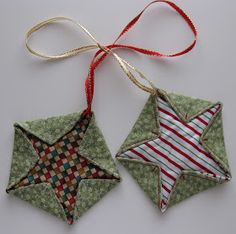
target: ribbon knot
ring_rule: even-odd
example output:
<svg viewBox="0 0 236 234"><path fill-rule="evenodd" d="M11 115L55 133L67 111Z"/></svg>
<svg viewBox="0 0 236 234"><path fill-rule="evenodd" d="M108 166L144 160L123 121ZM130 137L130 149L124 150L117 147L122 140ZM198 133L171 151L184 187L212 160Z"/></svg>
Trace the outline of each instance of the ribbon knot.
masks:
<svg viewBox="0 0 236 234"><path fill-rule="evenodd" d="M109 45L105 46L100 43L84 26L77 22L72 19L64 17L57 17L51 18L41 22L34 26L27 32L26 37L26 46L29 52L36 56L46 59L50 59L54 60L63 59L81 54L81 53L96 49L98 49L95 54L90 64L89 71L85 83L85 88L87 100L87 107L86 111L90 114L94 92L94 74L96 69L104 60L108 54L112 55L118 63L128 78L137 86L141 89L154 95L159 91L157 89L150 80L145 77L143 73L116 54L113 50L119 48L132 50L136 52L150 56L157 57L174 57L182 55L187 53L192 50L196 43L197 31L194 25L188 16L184 11L171 1L159 0L155 0L150 3L134 18L127 24L113 43ZM161 53L157 51L141 48L131 45L121 44L117 44L118 40L123 36L135 25L146 10L150 6L155 3L164 3L172 8L183 18L190 28L194 35L194 39L192 43L185 49L181 51L176 53L168 54ZM59 21L68 21L72 23L76 26L82 29L82 30L95 44L86 45L76 48L54 55L45 54L41 52L35 50L30 47L29 43L29 39L35 32L48 25ZM145 80L148 85L147 85L140 81L133 73L135 73L141 80Z"/></svg>

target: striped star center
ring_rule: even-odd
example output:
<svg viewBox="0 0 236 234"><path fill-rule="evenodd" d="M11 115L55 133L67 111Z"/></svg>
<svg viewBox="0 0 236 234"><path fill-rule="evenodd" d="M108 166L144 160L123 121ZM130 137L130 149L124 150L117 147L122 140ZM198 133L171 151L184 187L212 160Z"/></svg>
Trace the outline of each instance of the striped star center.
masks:
<svg viewBox="0 0 236 234"><path fill-rule="evenodd" d="M160 128L159 127L160 135L154 140L148 141L123 153L121 156L156 164L160 170L161 191L160 192L160 208L163 213L166 209L170 199L171 193L178 179L184 170L193 171L202 174L206 174L210 177L217 178L220 180L228 180L229 176L220 165L216 162L212 156L204 147L201 142L201 138L205 130L213 120L214 116L218 113L221 108L221 104L217 104L211 107L202 113L191 119L187 122L181 119L177 113L172 107L168 101L161 97L157 97L157 105L156 109Z"/></svg>

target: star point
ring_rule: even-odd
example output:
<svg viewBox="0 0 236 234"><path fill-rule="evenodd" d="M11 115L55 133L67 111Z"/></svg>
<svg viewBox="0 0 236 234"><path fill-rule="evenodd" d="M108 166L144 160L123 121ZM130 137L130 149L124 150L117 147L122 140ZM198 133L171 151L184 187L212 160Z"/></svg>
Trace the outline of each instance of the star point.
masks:
<svg viewBox="0 0 236 234"><path fill-rule="evenodd" d="M160 198L160 208L163 213L167 209L171 194L175 186L177 181L184 171L191 171L221 180L229 180L230 176L229 175L207 150L202 143L202 138L207 128L211 123L216 114L220 111L222 105L218 103L210 107L204 111L187 120L185 119L187 115L181 116L164 97L157 97L156 104L157 102L156 108L160 134L153 140L149 140L139 145L131 148L121 154L120 156L125 158L134 159L146 162L151 162L158 166L160 174L161 185Z"/></svg>
<svg viewBox="0 0 236 234"><path fill-rule="evenodd" d="M72 224L74 220L74 209L75 209L78 186L81 180L88 179L112 179L113 175L102 169L84 156L80 154L79 150L80 144L91 119L91 115L82 115L81 119L76 124L72 130L71 130L53 144L48 144L32 134L25 132L26 135L38 156L39 158L33 168L29 171L27 175L16 184L12 186L9 190L27 186L32 184L49 183L52 187L65 212L68 224Z"/></svg>

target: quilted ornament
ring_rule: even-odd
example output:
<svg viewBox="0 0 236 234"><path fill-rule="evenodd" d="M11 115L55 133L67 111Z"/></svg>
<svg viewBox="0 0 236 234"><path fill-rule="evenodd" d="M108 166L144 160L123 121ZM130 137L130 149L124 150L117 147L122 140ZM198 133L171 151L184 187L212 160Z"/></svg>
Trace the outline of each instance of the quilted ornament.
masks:
<svg viewBox="0 0 236 234"><path fill-rule="evenodd" d="M112 56L118 63L128 78L137 86L151 95L134 127L116 157L129 171L156 204L164 211L170 206L192 195L215 185L228 181L231 177L224 145L221 113L222 109L222 104L170 94L158 89L137 69L113 52L117 48L128 49L146 55L154 57L176 57L189 52L196 44L197 31L189 17L175 4L169 1L156 0L150 3L133 19L127 24L112 44L104 46L98 42L95 38L84 26L73 20L65 17L56 17L41 22L30 29L26 36L26 46L30 53L41 58L55 60L68 58L90 50L97 49L90 65L88 75L85 81L85 87L87 102L87 108L82 112L69 115L16 123L12 162L9 183L6 191L42 209L47 211L71 224L99 200L120 181L120 177L103 136L96 124L92 106L94 94L94 75L96 70L106 57ZM138 21L148 7L156 3L164 3L173 9L183 18L193 33L194 39L190 45L180 52L169 54L125 44L119 44L118 40L128 32ZM69 22L80 28L95 43L76 48L54 55L49 55L35 50L29 45L29 40L34 33L51 24L60 21Z"/></svg>
<svg viewBox="0 0 236 234"><path fill-rule="evenodd" d="M71 224L99 200L120 181L120 177L103 136L96 124L94 114L75 113L69 115L63 116L24 122L15 123L15 136L12 163L10 177L7 192L16 196L30 203L35 206L45 210Z"/></svg>
<svg viewBox="0 0 236 234"><path fill-rule="evenodd" d="M224 141L222 119L222 104L170 93L157 89L156 95L151 95L127 138L121 147L116 157L121 164L126 168L142 188L163 213L169 207L193 195L216 185L229 181L231 177Z"/></svg>

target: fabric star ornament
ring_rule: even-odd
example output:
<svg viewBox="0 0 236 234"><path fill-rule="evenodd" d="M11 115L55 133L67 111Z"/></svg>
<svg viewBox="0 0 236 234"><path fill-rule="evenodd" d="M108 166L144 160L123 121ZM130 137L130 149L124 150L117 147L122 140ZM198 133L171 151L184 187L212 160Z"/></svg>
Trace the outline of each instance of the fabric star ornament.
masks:
<svg viewBox="0 0 236 234"><path fill-rule="evenodd" d="M19 123L15 123L15 137L12 164L9 183L7 192L15 195L20 198L61 218L71 224L77 219L89 208L101 198L120 181L119 175L103 137L95 122L94 114L75 113L70 115Z"/></svg>
<svg viewBox="0 0 236 234"><path fill-rule="evenodd" d="M117 155L117 159L122 163L159 208L163 212L169 207L199 192L216 185L229 181L231 177L224 143L222 121L222 103L212 103L207 101L174 94L169 94L161 90L157 90L158 95L151 95L135 125Z"/></svg>

